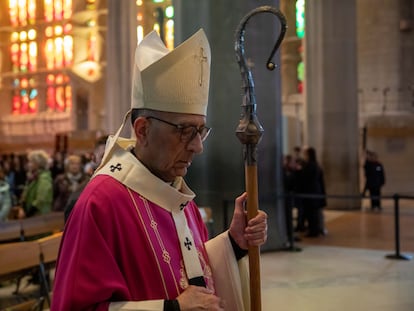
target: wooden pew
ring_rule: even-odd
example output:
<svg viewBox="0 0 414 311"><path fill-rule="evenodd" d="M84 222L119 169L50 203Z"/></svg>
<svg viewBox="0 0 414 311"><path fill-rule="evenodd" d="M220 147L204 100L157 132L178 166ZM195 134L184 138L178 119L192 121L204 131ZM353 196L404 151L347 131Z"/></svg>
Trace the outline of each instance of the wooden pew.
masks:
<svg viewBox="0 0 414 311"><path fill-rule="evenodd" d="M21 225L20 221L16 221L12 221L4 222L0 222L0 242L12 241L14 240L15 241L20 240L21 236Z"/></svg>
<svg viewBox="0 0 414 311"><path fill-rule="evenodd" d="M46 271L55 265L57 259L61 238L63 233L60 232L55 234L36 240L0 244L0 281L16 279L20 279L24 276L34 271L40 271L40 286L39 297L36 302L36 305L42 309L45 302L50 306L50 295L49 280ZM25 310L19 307L25 308L25 304L12 306L9 310Z"/></svg>
<svg viewBox="0 0 414 311"><path fill-rule="evenodd" d="M46 264L50 264L56 262L59 248L61 240L63 233L59 232L52 235L36 240L39 246L39 251L41 263Z"/></svg>
<svg viewBox="0 0 414 311"><path fill-rule="evenodd" d="M0 280L4 280L11 279L20 275L23 275L34 268L39 267L39 246L37 242L33 241L29 241L25 242L16 242L12 243L0 244Z"/></svg>
<svg viewBox="0 0 414 311"><path fill-rule="evenodd" d="M20 220L23 239L26 239L38 235L58 232L63 230L64 224L64 212L52 212L47 214L31 217Z"/></svg>
<svg viewBox="0 0 414 311"><path fill-rule="evenodd" d="M13 241L14 242L19 240L23 241L40 235L47 234L51 234L57 232L62 231L64 226L64 212L52 212L47 214L36 216L31 217L19 220L11 220L7 222L0 223L0 243L9 242Z"/></svg>
<svg viewBox="0 0 414 311"><path fill-rule="evenodd" d="M43 298L47 303L49 307L51 303L50 297L49 278L46 272L48 270L55 265L57 258L60 244L63 232L60 232L37 240L36 241L39 246L39 264L41 279L41 284L42 288L41 293L41 297L42 301L41 305L43 308Z"/></svg>

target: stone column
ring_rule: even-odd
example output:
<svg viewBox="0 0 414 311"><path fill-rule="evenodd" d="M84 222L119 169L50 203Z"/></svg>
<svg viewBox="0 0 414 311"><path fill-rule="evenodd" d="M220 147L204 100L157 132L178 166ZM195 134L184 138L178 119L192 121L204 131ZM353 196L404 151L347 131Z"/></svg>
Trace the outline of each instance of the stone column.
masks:
<svg viewBox="0 0 414 311"><path fill-rule="evenodd" d="M319 161L325 172L326 189L328 194L355 195L359 194L358 151L359 140L358 131L357 80L356 29L356 7L355 0L344 1L330 0L318 0L314 1L307 1L306 12L305 58L306 64L306 109L305 142L309 145L315 147ZM337 200L329 199L327 208L359 208L360 200Z"/></svg>
<svg viewBox="0 0 414 311"><path fill-rule="evenodd" d="M232 215L234 198L244 191L244 164L241 144L235 135L236 128L239 123L242 102L241 77L234 50L236 28L243 17L251 10L260 5L257 1L187 0L175 1L176 13L176 37L182 41L201 27L205 30L211 46L212 60L209 103L207 124L213 128L211 135L205 143L204 153L195 159L187 177L192 187L197 194L196 200L198 204L213 207L216 234L223 230L223 203L228 202L228 216L230 221ZM276 199L276 195L281 193L281 105L280 62L279 53L272 59L278 67L273 71L267 71L266 62L277 39L279 23L273 14L261 14L251 18L246 29L245 43L246 55L251 65L255 87L258 117L265 131L262 140L258 145L258 168L260 208L269 213L269 240L262 249L280 248L286 240L284 210L280 200ZM278 6L278 1L267 1L269 5Z"/></svg>
<svg viewBox="0 0 414 311"><path fill-rule="evenodd" d="M106 95L107 95L104 115L104 119L106 124L105 128L112 134L118 129L122 121L124 114L129 110L131 101L131 93L132 77L134 62L134 54L137 41L136 32L136 13L137 9L135 1L130 1L108 0L108 22L106 42L107 46L107 63L106 70L107 84Z"/></svg>
<svg viewBox="0 0 414 311"><path fill-rule="evenodd" d="M295 1L287 0L282 0L280 9L286 18L288 26L285 37L281 47L281 58L282 62L281 66L282 74L282 98L283 104L287 103L289 95L298 93L297 86L297 66L302 58L298 50L302 41L296 36L296 12Z"/></svg>

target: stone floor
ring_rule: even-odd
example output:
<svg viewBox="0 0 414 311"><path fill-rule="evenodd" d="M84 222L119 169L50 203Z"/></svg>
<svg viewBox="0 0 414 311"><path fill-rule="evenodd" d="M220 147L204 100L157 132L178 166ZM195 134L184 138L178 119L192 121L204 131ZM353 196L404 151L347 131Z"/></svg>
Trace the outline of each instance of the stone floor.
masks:
<svg viewBox="0 0 414 311"><path fill-rule="evenodd" d="M381 214L368 211L325 211L325 218L328 235L320 238L311 238L299 237L303 240L294 245L302 251L282 251L261 253L262 311L410 311L414 310L414 260L402 260L390 259L385 256L395 254L394 220L392 207L385 207ZM407 206L401 208L400 230L401 246L400 255L414 255L414 209ZM0 310L5 310L1 306L7 301L14 298L11 294L13 286L0 288ZM29 287L23 290L30 292L37 289Z"/></svg>
<svg viewBox="0 0 414 311"><path fill-rule="evenodd" d="M387 206L381 213L368 210L347 212L339 211L325 211L325 218L328 235L323 237L315 238L300 237L301 241L296 243L294 248L302 249L298 252L286 251L261 254L262 295L263 311L280 310L285 311L414 311L414 259L408 260L389 259L387 255L396 255L394 210L392 206ZM400 249L398 253L402 257L412 257L414 250L414 206L407 204L400 207Z"/></svg>

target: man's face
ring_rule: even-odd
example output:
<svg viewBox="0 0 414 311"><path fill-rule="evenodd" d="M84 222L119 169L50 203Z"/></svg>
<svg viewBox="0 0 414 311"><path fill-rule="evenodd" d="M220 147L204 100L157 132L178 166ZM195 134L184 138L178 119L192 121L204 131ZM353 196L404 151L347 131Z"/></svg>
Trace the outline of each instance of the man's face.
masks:
<svg viewBox="0 0 414 311"><path fill-rule="evenodd" d="M194 138L187 142L182 140L181 131L173 126L159 120L151 118L146 118L148 125L146 143L138 149L139 158L147 167L151 172L165 181L171 182L178 176L185 176L195 154L200 154L203 150L203 144L200 135L196 134ZM205 125L205 117L198 115L170 113L157 113L158 118L168 122L183 126L194 126L199 129Z"/></svg>
<svg viewBox="0 0 414 311"><path fill-rule="evenodd" d="M82 165L81 160L80 158L76 157L71 159L68 164L68 171L72 174L78 174L81 170Z"/></svg>

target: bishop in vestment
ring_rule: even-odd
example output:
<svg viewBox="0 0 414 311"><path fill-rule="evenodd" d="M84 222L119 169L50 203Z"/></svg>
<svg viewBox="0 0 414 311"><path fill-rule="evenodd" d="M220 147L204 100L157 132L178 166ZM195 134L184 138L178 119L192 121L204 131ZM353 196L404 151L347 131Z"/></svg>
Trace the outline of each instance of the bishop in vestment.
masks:
<svg viewBox="0 0 414 311"><path fill-rule="evenodd" d="M201 30L172 51L168 50L155 32L149 33L136 48L131 110L127 114L118 132L108 138L105 154L100 165L78 200L66 224L57 262L51 310L211 310L244 311L249 309L246 281L245 255L248 245L262 245L267 239L267 215L262 211L246 224L243 206L247 194L243 194L235 200L235 211L229 230L208 241L207 231L194 200L195 195L183 179L195 155L203 152L203 143L211 130L205 126L208 97L210 66L210 49L205 33ZM130 114L135 138L131 139L120 138L120 133Z"/></svg>

